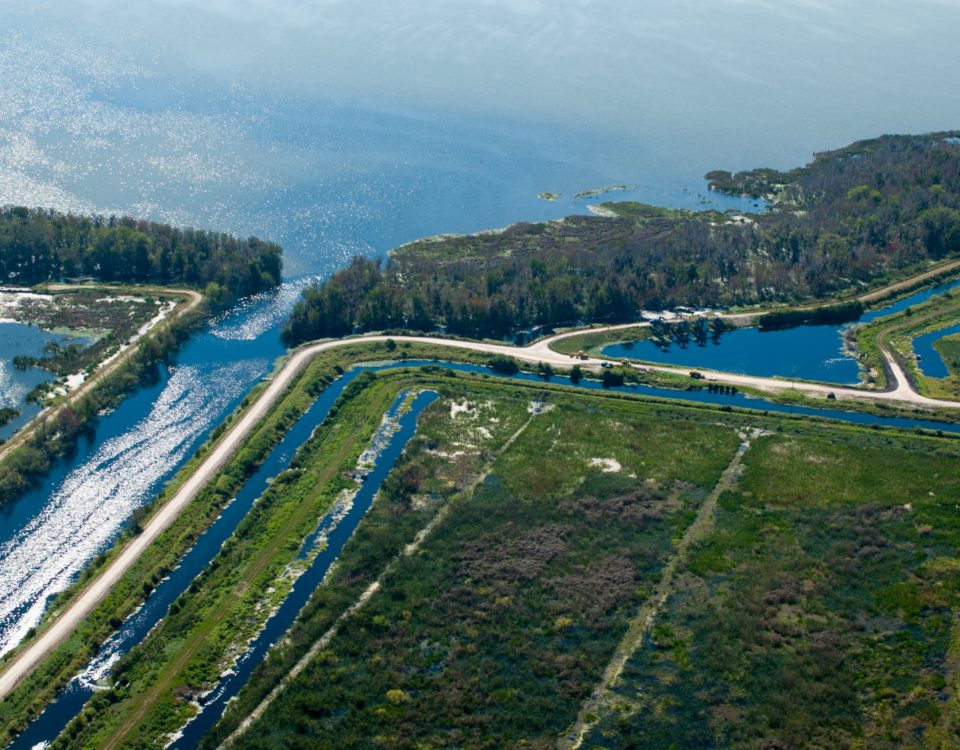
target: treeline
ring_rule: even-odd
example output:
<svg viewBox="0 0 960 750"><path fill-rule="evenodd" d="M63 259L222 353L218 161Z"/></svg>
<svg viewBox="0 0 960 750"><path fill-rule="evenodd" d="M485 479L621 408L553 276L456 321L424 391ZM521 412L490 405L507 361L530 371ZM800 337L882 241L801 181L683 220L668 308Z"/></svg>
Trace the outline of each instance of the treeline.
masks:
<svg viewBox="0 0 960 750"><path fill-rule="evenodd" d="M274 287L281 282L282 250L278 245L252 237L241 239L229 234L190 229L178 229L169 225L126 218L75 215L20 207L0 208L0 278L4 283L32 285L42 282L87 277L106 282L150 283L208 288L209 295L215 304Z"/></svg>
<svg viewBox="0 0 960 750"><path fill-rule="evenodd" d="M308 290L296 307L284 335L286 343L376 329L442 330L466 336L504 336L539 326L554 326L586 320L616 322L636 320L641 310L667 309L685 305L727 306L818 299L881 282L925 262L960 254L960 132L919 136L887 136L816 156L812 164L785 174L770 169L735 175L717 172L710 175L713 188L777 196L769 211L743 218L715 212L670 211L632 204L604 204L620 214L619 218L579 217L542 224L519 224L499 233L414 242L394 251L386 265L360 258L319 286Z"/></svg>
<svg viewBox="0 0 960 750"><path fill-rule="evenodd" d="M763 315L759 318L758 325L763 330L771 330L784 329L807 324L820 325L831 324L835 325L855 321L861 317L864 311L863 305L858 299L850 302L812 308L803 308L770 312Z"/></svg>

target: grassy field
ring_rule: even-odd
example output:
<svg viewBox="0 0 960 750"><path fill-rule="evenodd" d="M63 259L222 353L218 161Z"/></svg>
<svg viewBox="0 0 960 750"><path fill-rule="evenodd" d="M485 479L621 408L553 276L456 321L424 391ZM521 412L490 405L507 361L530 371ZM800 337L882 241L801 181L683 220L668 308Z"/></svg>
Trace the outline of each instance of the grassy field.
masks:
<svg viewBox="0 0 960 750"><path fill-rule="evenodd" d="M481 470L485 480L470 492L437 483L436 456L450 452L450 430L472 410L450 417L450 402L475 405L472 424L483 427L508 414L517 388L487 385L436 404L398 472L403 477L384 496L283 647L270 656L204 746L222 742L375 579L380 587L237 740L234 747L554 747L590 693L634 614L647 603L672 552L741 442L735 429L752 423L767 430L745 454L743 478L721 498L713 531L683 559L666 605L598 715L584 747L799 747L813 736L821 747L936 746L939 737L953 738L955 674L949 669L952 616L957 606L956 555L960 532L951 515L960 492L956 448L946 441L730 416L699 409L675 410L598 396L571 398L554 393L511 448ZM431 503L448 504L449 510L414 555L384 565L423 526ZM461 437L458 460L471 451Z"/></svg>
<svg viewBox="0 0 960 750"><path fill-rule="evenodd" d="M960 603L956 556L960 540L956 514L960 478L955 469L957 456L896 440L871 440L863 436L829 437L813 434L764 436L747 454L739 489L722 496L714 534L698 546L650 637L630 660L606 713L583 747L865 748L958 747L957 675L950 643L958 637L955 613Z"/></svg>
<svg viewBox="0 0 960 750"><path fill-rule="evenodd" d="M637 404L587 396L581 400L551 392L539 413L531 413L537 392L478 381L460 396L446 384L447 399L438 403L423 420L417 441L396 471L403 478L391 486L344 555L337 576L318 592L312 611L300 624L290 645L277 653L233 709L221 732L288 669L286 665L352 601L343 589L359 594L378 573L374 551L400 548L395 529L404 523L410 540L436 504L449 504L449 511L415 554L393 568L367 607L347 624L326 650L289 689L255 732L241 740L245 748L275 742L305 747L434 746L506 746L523 737L555 736L563 730L603 668L638 598L652 589L673 546L735 450L739 440L733 428L678 417L657 419L652 410L634 420ZM507 433L519 422L528 424L509 450L488 463L483 461L490 433L508 423ZM473 489L468 478L479 471L484 480ZM460 479L436 479L443 467Z"/></svg>

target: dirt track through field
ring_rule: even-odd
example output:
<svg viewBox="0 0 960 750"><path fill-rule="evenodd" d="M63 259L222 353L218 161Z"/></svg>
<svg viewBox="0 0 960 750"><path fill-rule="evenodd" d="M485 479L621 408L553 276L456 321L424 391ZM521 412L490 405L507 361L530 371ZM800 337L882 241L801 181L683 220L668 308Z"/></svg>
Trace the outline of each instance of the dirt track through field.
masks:
<svg viewBox="0 0 960 750"><path fill-rule="evenodd" d="M742 458L750 447L752 441L763 433L755 428L749 433L740 433L741 444L715 486L699 509L695 518L688 527L664 568L657 586L652 594L641 606L591 694L583 704L574 723L569 732L559 738L557 744L558 750L575 750L581 746L586 735L595 724L602 708L611 702L610 688L614 687L627 662L642 645L644 637L649 633L659 612L674 589L674 579L681 564L685 562L691 545L705 536L712 527L719 497L725 491L734 487L740 474Z"/></svg>

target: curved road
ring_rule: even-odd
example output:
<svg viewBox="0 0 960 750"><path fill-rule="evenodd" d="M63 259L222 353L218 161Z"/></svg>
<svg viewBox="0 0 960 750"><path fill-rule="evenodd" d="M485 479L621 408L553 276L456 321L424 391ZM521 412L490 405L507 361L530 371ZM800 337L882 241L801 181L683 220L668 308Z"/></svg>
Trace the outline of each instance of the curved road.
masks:
<svg viewBox="0 0 960 750"><path fill-rule="evenodd" d="M590 370L599 370L607 360L592 358L579 360L550 349L550 344L560 339L582 334L582 329L543 339L525 347L419 336L393 336L373 335L329 341L308 345L295 351L263 392L204 459L191 476L145 525L143 529L61 614L45 627L28 647L13 657L0 673L0 700L4 697L50 653L76 629L152 542L171 524L180 512L216 474L236 451L312 358L322 352L358 343L387 341L418 343L509 356L530 363L542 362L565 367L576 363ZM751 387L770 392L794 390L821 396L834 393L837 399L856 399L890 403L897 402L936 408L960 408L960 403L926 398L910 390L901 369L892 362L898 385L896 391L875 392L809 383L701 370L708 379L719 383ZM642 365L637 370L684 374L688 369L654 365ZM632 328L638 324L589 329L595 332Z"/></svg>

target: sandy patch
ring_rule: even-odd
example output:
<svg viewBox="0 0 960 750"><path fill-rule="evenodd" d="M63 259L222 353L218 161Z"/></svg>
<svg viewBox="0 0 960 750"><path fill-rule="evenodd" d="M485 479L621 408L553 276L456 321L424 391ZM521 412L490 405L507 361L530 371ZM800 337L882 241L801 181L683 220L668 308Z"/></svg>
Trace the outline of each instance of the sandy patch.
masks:
<svg viewBox="0 0 960 750"><path fill-rule="evenodd" d="M622 465L616 459L610 458L599 458L595 457L590 459L589 464L592 467L600 468L603 473L619 473L622 469Z"/></svg>
<svg viewBox="0 0 960 750"><path fill-rule="evenodd" d="M466 401L460 402L451 402L450 407L450 418L456 418L458 414L470 412L471 406L470 401Z"/></svg>
<svg viewBox="0 0 960 750"><path fill-rule="evenodd" d="M22 307L21 303L29 301L38 302L42 302L48 305L52 303L52 296L23 291L0 291L0 318L9 319L8 322L18 322L19 318L17 314L17 310Z"/></svg>
<svg viewBox="0 0 960 750"><path fill-rule="evenodd" d="M142 297L127 295L118 295L116 296L111 296L99 298L95 302L125 302L144 303L146 300ZM161 304L159 300L156 300L157 304Z"/></svg>
<svg viewBox="0 0 960 750"><path fill-rule="evenodd" d="M619 216L616 212L598 205L589 204L586 208L594 215L606 218L616 218Z"/></svg>
<svg viewBox="0 0 960 750"><path fill-rule="evenodd" d="M468 455L478 455L479 451L474 450L470 451L464 450L458 450L453 452L449 452L438 450L428 450L427 453L434 456L447 459L454 459Z"/></svg>

